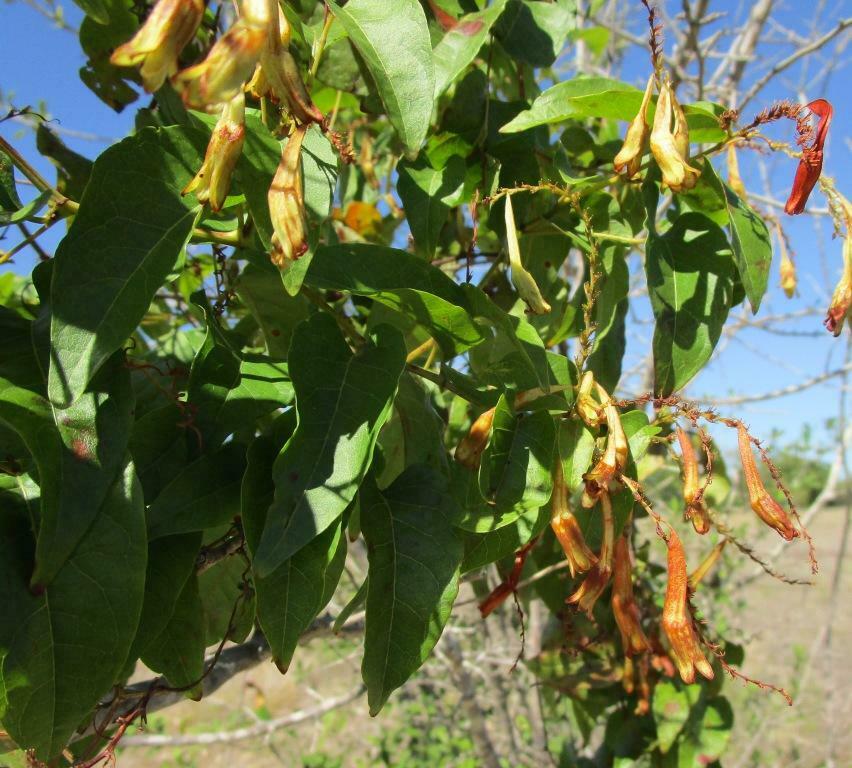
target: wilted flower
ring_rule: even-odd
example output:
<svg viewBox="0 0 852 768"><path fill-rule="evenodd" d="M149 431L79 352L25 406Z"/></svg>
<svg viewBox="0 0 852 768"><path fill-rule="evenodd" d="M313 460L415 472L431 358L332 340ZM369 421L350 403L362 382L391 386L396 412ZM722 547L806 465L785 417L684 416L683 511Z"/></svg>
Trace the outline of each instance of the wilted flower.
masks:
<svg viewBox="0 0 852 768"><path fill-rule="evenodd" d="M623 471L627 465L629 446L621 422L619 412L606 392L598 386L598 390L602 398L607 398L603 407L608 429L607 443L604 454L592 470L584 475L585 486L582 501L584 507L592 507L604 492L608 490L617 473Z"/></svg>
<svg viewBox="0 0 852 768"><path fill-rule="evenodd" d="M843 274L834 291L831 304L829 308L825 322L825 327L836 337L840 335L845 321L852 311L852 208L848 201L844 201L846 216L846 233L843 246Z"/></svg>
<svg viewBox="0 0 852 768"><path fill-rule="evenodd" d="M593 394L597 387L592 371L586 371L581 379L575 402L575 406L578 414L585 424L593 428L598 427L604 420L601 405L594 399Z"/></svg>
<svg viewBox="0 0 852 768"><path fill-rule="evenodd" d="M655 78L653 73L649 78L639 111L628 127L623 146L614 159L614 168L617 173L624 173L628 179L635 177L640 169L642 155L644 154L650 131L647 120L647 114Z"/></svg>
<svg viewBox="0 0 852 768"><path fill-rule="evenodd" d="M508 250L512 281L520 297L527 305L532 313L540 315L550 313L551 305L544 299L533 277L522 264L518 239L511 200L511 195L507 194L505 200L505 221Z"/></svg>
<svg viewBox="0 0 852 768"><path fill-rule="evenodd" d="M307 126L300 126L293 131L284 148L281 159L268 193L268 203L273 229L271 260L281 269L305 253L307 249L306 236L306 220L302 186L301 149Z"/></svg>
<svg viewBox="0 0 852 768"><path fill-rule="evenodd" d="M747 193L740 174L735 144L733 142L728 145L727 156L728 184L733 191L744 201L747 199Z"/></svg>
<svg viewBox="0 0 852 768"><path fill-rule="evenodd" d="M751 447L751 442L747 431L741 423L737 426L739 451L751 507L762 521L777 531L784 539L789 541L798 536L798 532L793 526L788 514L768 492L759 473Z"/></svg>
<svg viewBox="0 0 852 768"><path fill-rule="evenodd" d="M553 491L551 499L551 527L564 552L568 562L572 577L587 571L597 562L597 558L587 545L579 524L569 505L568 491L564 478L561 460L557 457L553 475Z"/></svg>
<svg viewBox="0 0 852 768"><path fill-rule="evenodd" d="M459 443L454 454L455 460L469 469L474 470L478 469L482 454L488 441L496 409L490 408L482 413L473 423L468 433Z"/></svg>
<svg viewBox="0 0 852 768"><path fill-rule="evenodd" d="M602 516L602 526L603 530L601 547L597 562L593 565L580 587L565 601L569 604L575 604L591 618L595 603L608 584L613 567L614 533L614 520L610 497L605 491L600 497Z"/></svg>
<svg viewBox="0 0 852 768"><path fill-rule="evenodd" d="M676 103L669 83L664 81L661 88L650 138L651 151L661 170L663 184L675 192L681 192L693 188L697 182L700 172L688 164L687 158L678 145L682 147L685 138L688 147L688 138L685 134L685 118L681 125L682 111L678 105L676 111L672 102ZM676 120L677 139L672 130L672 119Z"/></svg>
<svg viewBox="0 0 852 768"><path fill-rule="evenodd" d="M175 87L180 91L184 102L188 107L213 111L242 91L246 81L252 76L266 38L269 16L266 0L244 0L241 7L241 17L213 46L204 61L179 73L174 80Z"/></svg>
<svg viewBox="0 0 852 768"><path fill-rule="evenodd" d="M142 26L130 41L118 47L110 57L111 63L117 66L134 66L141 63L140 72L145 90L151 92L158 90L167 78L177 71L179 54L192 38L203 16L205 4L200 0L159 0Z"/></svg>
<svg viewBox="0 0 852 768"><path fill-rule="evenodd" d="M694 683L696 670L708 679L713 679L714 675L713 669L702 652L689 605L689 597L687 571L685 555L682 544L673 529L668 538L668 581L662 616L662 626L670 644L670 657L677 667L682 680L688 684Z"/></svg>
<svg viewBox="0 0 852 768"><path fill-rule="evenodd" d="M820 117L813 141L810 146L803 147L799 164L795 176L791 193L785 206L785 212L790 215L800 214L804 211L807 201L822 172L824 147L833 114L833 107L827 100L818 99L806 105L807 110Z"/></svg>
<svg viewBox="0 0 852 768"><path fill-rule="evenodd" d="M209 201L211 207L215 212L220 210L227 196L230 186L232 173L241 153L245 135L245 97L241 92L226 104L211 136L202 166L196 175L184 189L182 195L194 191L199 202L203 203Z"/></svg>
<svg viewBox="0 0 852 768"><path fill-rule="evenodd" d="M624 652L628 657L645 652L651 648L641 626L639 611L633 594L632 569L629 542L626 534L620 536L615 544L613 572L612 610L621 634Z"/></svg>
<svg viewBox="0 0 852 768"><path fill-rule="evenodd" d="M516 591L528 555L537 542L539 537L536 537L515 553L513 567L509 575L478 605L482 618L486 617Z"/></svg>
<svg viewBox="0 0 852 768"><path fill-rule="evenodd" d="M685 431L678 427L677 434L682 456L683 480L683 497L686 504L686 515L691 520L696 533L705 534L709 531L710 525L709 516L703 502L698 479L698 461L690 437Z"/></svg>

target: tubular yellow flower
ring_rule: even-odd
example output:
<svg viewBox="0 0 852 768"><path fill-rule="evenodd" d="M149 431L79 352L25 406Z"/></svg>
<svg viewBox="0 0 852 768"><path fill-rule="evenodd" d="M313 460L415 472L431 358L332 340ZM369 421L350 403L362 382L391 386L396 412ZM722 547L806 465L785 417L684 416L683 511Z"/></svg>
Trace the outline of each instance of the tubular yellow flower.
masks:
<svg viewBox="0 0 852 768"><path fill-rule="evenodd" d="M673 90L670 91L674 123L673 138L675 146L685 163L689 163L689 135L688 126L684 112ZM690 180L693 187L697 181L697 175Z"/></svg>
<svg viewBox="0 0 852 768"><path fill-rule="evenodd" d="M211 136L201 168L181 194L194 192L199 202L209 202L214 211L220 210L227 196L230 186L232 173L241 153L245 135L245 97L241 92L226 104Z"/></svg>
<svg viewBox="0 0 852 768"><path fill-rule="evenodd" d="M240 18L213 46L204 61L179 73L174 79L174 84L181 94L187 107L214 111L242 91L245 83L253 74L267 35L269 20L268 8L265 0L243 0Z"/></svg>
<svg viewBox="0 0 852 768"><path fill-rule="evenodd" d="M118 47L110 57L111 63L117 66L135 66L141 64L140 72L145 90L151 92L158 90L167 78L177 72L178 56L194 35L203 16L204 4L201 0L159 0L141 28L129 42Z"/></svg>
<svg viewBox="0 0 852 768"><path fill-rule="evenodd" d="M521 298L535 315L548 314L551 310L551 306L543 297L533 277L524 267L521 260L519 245L511 199L511 195L507 194L505 200L505 223L512 282Z"/></svg>
<svg viewBox="0 0 852 768"><path fill-rule="evenodd" d="M307 249L306 236L306 221L302 186L301 149L307 126L302 126L295 129L285 145L279 165L268 193L268 202L273 229L271 260L281 269L304 254Z"/></svg>
<svg viewBox="0 0 852 768"><path fill-rule="evenodd" d="M848 201L844 201L846 216L846 235L844 239L843 252L844 269L843 274L834 291L831 304L824 322L826 328L836 337L840 335L845 321L852 313L852 206Z"/></svg>
<svg viewBox="0 0 852 768"><path fill-rule="evenodd" d="M699 494L698 464L695 452L689 435L678 426L677 435L681 451L683 467L683 497L686 504L686 515L691 521L696 532L703 535L710 530L710 522L708 513Z"/></svg>
<svg viewBox="0 0 852 768"><path fill-rule="evenodd" d="M578 414L585 424L593 428L597 427L603 422L602 408L593 397L596 385L592 371L586 371L583 375L578 390L576 401L576 409Z"/></svg>
<svg viewBox="0 0 852 768"><path fill-rule="evenodd" d="M735 143L728 144L727 157L728 185L744 202L747 198L747 193L742 180L739 169Z"/></svg>
<svg viewBox="0 0 852 768"><path fill-rule="evenodd" d="M707 679L713 679L714 675L713 669L702 652L689 607L688 581L685 555L682 544L676 533L671 530L668 542L668 581L662 617L662 626L670 644L670 657L677 667L682 680L688 684L694 683L696 670Z"/></svg>
<svg viewBox="0 0 852 768"><path fill-rule="evenodd" d="M785 250L782 249L782 254L780 264L780 284L785 293L788 298L792 298L795 294L797 286L797 277L795 265Z"/></svg>
<svg viewBox="0 0 852 768"><path fill-rule="evenodd" d="M773 528L788 542L800 534L794 527L787 513L769 493L764 484L755 461L748 432L742 424L738 424L738 446L750 503L753 510L764 523Z"/></svg>
<svg viewBox="0 0 852 768"><path fill-rule="evenodd" d="M454 454L455 460L469 469L474 470L478 469L481 460L481 456L487 444L495 413L495 407L483 412L473 423L468 433L459 443Z"/></svg>
<svg viewBox="0 0 852 768"><path fill-rule="evenodd" d="M613 573L612 608L613 614L620 631L625 655L630 657L650 650L650 644L641 626L639 611L634 597L632 581L632 567L629 542L626 535L620 535L615 545Z"/></svg>
<svg viewBox="0 0 852 768"><path fill-rule="evenodd" d="M565 482L561 460L557 457L553 474L553 481L554 485L551 500L551 527L565 554L572 577L587 571L597 562L597 558L587 545L577 520L570 508L567 487Z"/></svg>
<svg viewBox="0 0 852 768"><path fill-rule="evenodd" d="M650 131L647 120L647 114L654 83L653 73L649 78L639 111L628 127L623 145L619 152L614 159L614 168L617 173L622 173L629 179L635 177L640 170L641 158L644 153Z"/></svg>
<svg viewBox="0 0 852 768"><path fill-rule="evenodd" d="M700 174L698 170L690 166L678 147L678 142L683 142L683 127L677 141L671 127L673 116L673 96L670 85L667 81L662 84L650 138L651 151L661 170L663 184L675 192L681 192L694 187Z"/></svg>

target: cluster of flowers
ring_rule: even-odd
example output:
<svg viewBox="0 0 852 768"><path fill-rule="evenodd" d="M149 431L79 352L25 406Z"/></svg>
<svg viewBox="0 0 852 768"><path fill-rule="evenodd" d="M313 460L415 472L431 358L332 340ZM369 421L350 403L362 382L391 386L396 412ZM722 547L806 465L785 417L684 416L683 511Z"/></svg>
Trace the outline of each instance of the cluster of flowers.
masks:
<svg viewBox="0 0 852 768"><path fill-rule="evenodd" d="M290 27L275 0L242 0L238 20L215 42L202 62L178 72L178 60L182 51L195 35L204 15L204 3L200 0L160 0L133 39L115 50L110 61L119 66L139 66L144 88L149 92L157 91L169 77L188 108L220 113L200 169L184 190L184 194L194 192L199 202L208 203L215 212L221 209L227 197L233 172L242 150L245 134L245 93L277 103L291 115L294 126L282 153L281 160L268 193L269 209L274 230L272 259L280 268L306 252L306 229L301 170L301 149L306 130L313 123L323 124L323 116L313 103L303 81L297 64L289 49Z"/></svg>
<svg viewBox="0 0 852 768"><path fill-rule="evenodd" d="M718 648L705 639L690 603L694 589L718 559L727 540L723 538L696 570L688 576L685 551L678 534L649 506L638 482L625 475L629 458L629 445L620 418L619 406L588 371L581 380L572 418L577 418L594 431L606 424L606 441L604 450L583 477L582 506L587 509L600 508L602 535L598 553L589 547L571 505L570 490L564 478L561 458L557 457L553 471L550 526L565 555L572 578L585 574L584 580L565 601L592 617L592 611L607 587L611 586L610 607L620 634L625 657L624 680L628 692L634 691L637 672L640 692L649 690L648 673L650 665L668 675L678 674L685 683L694 683L697 673L711 680L715 673L701 646L719 656ZM657 533L667 544L667 586L659 627L668 642L663 646L658 632L646 634L634 592L630 529L632 514L621 532L615 530L612 495L626 488L655 520ZM724 419L724 423L737 429L739 452L750 506L759 519L788 542L801 535L787 512L766 488L753 453L753 440L742 422ZM714 523L703 500L710 476L701 483L698 458L690 435L678 426L674 431L680 448L685 516L699 535L707 534ZM489 437L494 409L482 413L456 449L455 459L469 468L477 467ZM479 605L484 618L516 591L527 554L538 541L534 539L517 553L511 574ZM515 403L525 403L529 398L520 393ZM645 693L639 701L648 703Z"/></svg>

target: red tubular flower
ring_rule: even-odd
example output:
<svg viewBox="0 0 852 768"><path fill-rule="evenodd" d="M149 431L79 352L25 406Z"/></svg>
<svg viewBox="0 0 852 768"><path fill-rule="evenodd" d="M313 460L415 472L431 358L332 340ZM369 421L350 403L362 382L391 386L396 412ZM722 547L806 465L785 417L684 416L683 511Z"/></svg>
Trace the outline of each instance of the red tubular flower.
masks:
<svg viewBox="0 0 852 768"><path fill-rule="evenodd" d="M790 196L785 206L785 212L789 215L795 215L803 212L810 194L817 182L822 172L824 144L827 136L833 113L832 105L826 100L818 99L806 105L807 110L820 117L814 140L810 146L803 148L800 162L798 166Z"/></svg>
<svg viewBox="0 0 852 768"><path fill-rule="evenodd" d="M553 475L553 491L551 499L551 527L564 552L573 578L578 573L587 572L597 561L596 555L589 549L577 520L570 508L567 487L565 482L561 460L557 457Z"/></svg>
<svg viewBox="0 0 852 768"><path fill-rule="evenodd" d="M688 684L694 683L696 670L708 679L713 679L714 675L713 669L702 652L689 605L689 596L687 570L685 554L682 543L676 533L672 529L668 542L668 581L662 617L662 626L670 645L670 657L677 667L682 680Z"/></svg>
<svg viewBox="0 0 852 768"><path fill-rule="evenodd" d="M626 535L621 535L615 544L613 577L612 608L615 619L621 634L624 653L628 657L646 652L650 649L650 644L641 626L638 607L634 598L632 579L632 566L628 539Z"/></svg>
<svg viewBox="0 0 852 768"><path fill-rule="evenodd" d="M738 424L738 441L740 456L750 504L753 510L763 522L776 530L788 542L800 534L794 527L787 513L774 498L770 495L761 478L752 452L750 438L743 424Z"/></svg>
<svg viewBox="0 0 852 768"><path fill-rule="evenodd" d="M515 592L528 554L538 541L537 537L516 552L512 571L506 579L500 584L480 603L479 608L482 618L486 617L498 607L511 595Z"/></svg>

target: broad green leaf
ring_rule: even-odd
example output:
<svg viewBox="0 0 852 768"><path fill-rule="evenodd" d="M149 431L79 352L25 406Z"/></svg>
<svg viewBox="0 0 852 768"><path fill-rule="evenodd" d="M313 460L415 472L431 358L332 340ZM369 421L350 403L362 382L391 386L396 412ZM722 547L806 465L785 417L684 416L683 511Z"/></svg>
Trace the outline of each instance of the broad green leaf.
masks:
<svg viewBox="0 0 852 768"><path fill-rule="evenodd" d="M111 3L106 0L74 0L75 4L79 6L86 14L100 24L108 24L110 20L110 11Z"/></svg>
<svg viewBox="0 0 852 768"><path fill-rule="evenodd" d="M397 187L418 253L429 259L433 257L437 247L440 233L455 200L463 190L466 168L464 161L461 157L453 156L442 169L436 170L422 156L415 162L402 161L398 166L399 176Z"/></svg>
<svg viewBox="0 0 852 768"><path fill-rule="evenodd" d="M165 676L169 684L174 687L182 687L191 686L200 679L204 669L205 636L204 627L204 614L198 587L198 576L193 571L185 581L175 604L170 618L160 633L148 643L141 656L143 663L152 670ZM187 692L194 698L200 698L200 693L196 688Z"/></svg>
<svg viewBox="0 0 852 768"><path fill-rule="evenodd" d="M308 305L303 297L295 297L288 295L281 282L278 271L264 255L265 266L260 266L255 262L249 262L240 274L236 289L239 297L256 319L263 333L268 353L275 358L286 359L294 327L308 316Z"/></svg>
<svg viewBox="0 0 852 768"><path fill-rule="evenodd" d="M82 397L66 411L57 411L48 400L35 392L18 387L8 380L0 379L0 422L20 435L38 467L41 486L41 497L33 585L47 585L54 578L96 517L100 505L108 493L121 469L130 433L134 400L128 373L119 359L114 359L95 379Z"/></svg>
<svg viewBox="0 0 852 768"><path fill-rule="evenodd" d="M713 763L723 755L731 738L734 719L734 715L730 702L721 696L710 699L702 706L694 708L677 747L677 768L702 768Z"/></svg>
<svg viewBox="0 0 852 768"><path fill-rule="evenodd" d="M334 321L328 314L317 314L300 325L294 334L289 357L289 368L296 394L298 427L282 450L274 466L275 495L254 558L255 572L262 577L269 576L273 571L336 521L353 498L370 464L379 431L389 415L406 356L404 341L397 331L387 326L377 327L374 339L352 354Z"/></svg>
<svg viewBox="0 0 852 768"><path fill-rule="evenodd" d="M576 0L555 0L551 2L524 2L520 0L511 0L495 28L495 35L509 55L535 67L548 67L554 64L561 52L567 37L576 25Z"/></svg>
<svg viewBox="0 0 852 768"><path fill-rule="evenodd" d="M497 523L506 524L524 512L544 506L549 500L552 489L552 471L556 432L553 416L544 411L513 414L505 398L501 398L496 407L490 439L482 457L479 475L480 489L490 508L495 524L483 529L481 520L474 529L480 532L498 527Z"/></svg>
<svg viewBox="0 0 852 768"><path fill-rule="evenodd" d="M578 418L559 421L557 436L559 455L561 460L564 480L569 493L572 494L583 485L583 475L590 470L595 446L595 438L590 429Z"/></svg>
<svg viewBox="0 0 852 768"><path fill-rule="evenodd" d="M75 730L114 683L124 665L132 642L143 603L146 546L142 495L132 464L128 462L109 490L87 532L47 588L37 593L29 588L34 549L30 522L6 511L0 517L0 591L3 595L3 609L0 613L0 719L4 728L22 749L34 749L36 758L45 761L58 757Z"/></svg>
<svg viewBox="0 0 852 768"><path fill-rule="evenodd" d="M173 268L188 239L199 210L179 194L203 161L199 148L207 139L180 127L157 130L145 129L106 150L96 161L74 222L57 249L51 283L52 321L50 331L51 349L48 389L49 398L60 407L67 407L81 395L90 379L110 355L124 344L149 308L154 295Z"/></svg>
<svg viewBox="0 0 852 768"><path fill-rule="evenodd" d="M734 260L753 312L757 313L763 296L767 288L772 258L772 249L771 240L765 222L751 207L718 178L709 160L704 162L704 173L710 182L717 185L721 196L726 202L730 225L731 240Z"/></svg>
<svg viewBox="0 0 852 768"><path fill-rule="evenodd" d="M203 455L186 466L161 492L147 510L148 537L151 541L167 536L204 530L228 523L240 512L240 487L245 466L245 447L232 442L217 450Z"/></svg>
<svg viewBox="0 0 852 768"><path fill-rule="evenodd" d="M459 19L459 24L447 32L433 50L435 73L435 100L439 97L473 61L487 39L493 26L506 6L507 0L496 0L483 10L468 14Z"/></svg>
<svg viewBox="0 0 852 768"><path fill-rule="evenodd" d="M635 87L619 81L604 77L579 75L549 88L537 97L529 109L522 112L500 128L500 133L512 133L524 131L536 126L591 117L601 117L626 121L632 120L640 109L643 93Z"/></svg>
<svg viewBox="0 0 852 768"><path fill-rule="evenodd" d="M549 505L537 509L531 509L516 519L513 523L485 533L475 533L467 531L461 531L464 543L464 556L461 566L462 574L471 571L507 557L525 545L547 527L551 516Z"/></svg>
<svg viewBox="0 0 852 768"><path fill-rule="evenodd" d="M79 30L80 46L87 59L79 71L80 79L99 98L117 112L138 99L138 94L126 80L139 82L139 74L132 69L114 66L110 61L110 54L119 46L132 38L139 26L139 19L132 9L132 3L115 0L93 0L99 4L109 3L108 22L106 16L98 22L90 15L83 18ZM162 107L161 95L165 89L161 89L157 96L158 107Z"/></svg>
<svg viewBox="0 0 852 768"><path fill-rule="evenodd" d="M614 391L620 378L626 342L626 317L628 309L629 272L622 248L606 248L601 250L604 255L604 272L601 289L594 307L595 333L587 368L593 372L597 381L610 392Z"/></svg>
<svg viewBox="0 0 852 768"><path fill-rule="evenodd" d="M14 179L14 167L9 157L4 151L0 150L0 211L9 212L14 211L20 208L22 204L18 195Z"/></svg>
<svg viewBox="0 0 852 768"><path fill-rule="evenodd" d="M176 403L168 403L146 413L134 422L128 446L148 503L155 499L162 489L181 471L187 460L187 430L184 425L187 416ZM193 434L189 434L189 440L197 440Z"/></svg>
<svg viewBox="0 0 852 768"><path fill-rule="evenodd" d="M459 565L463 552L461 543L451 527L458 512L441 476L426 467L411 467L384 491L380 492L370 477L365 481L360 494L362 530L367 543L369 568L366 620L362 674L367 690L370 713L375 716L382 708L393 690L401 686L425 661L437 641L450 614L458 589Z"/></svg>
<svg viewBox="0 0 852 768"><path fill-rule="evenodd" d="M654 688L652 707L652 711L657 730L660 752L665 753L671 749L688 720L692 709L697 704L701 691L701 687L696 685L686 686L667 681L660 681Z"/></svg>
<svg viewBox="0 0 852 768"><path fill-rule="evenodd" d="M144 599L138 626L127 662L134 663L145 652L149 644L161 634L171 619L184 585L195 570L201 539L200 532L166 537L149 543L145 581Z"/></svg>
<svg viewBox="0 0 852 768"><path fill-rule="evenodd" d="M723 231L705 216L694 212L679 216L669 231L661 236L651 231L648 238L645 264L649 292L656 323L653 342L655 373L655 392L662 397L680 389L692 379L709 359L718 341L732 302L734 276L729 244Z"/></svg>
<svg viewBox="0 0 852 768"><path fill-rule="evenodd" d="M351 41L363 58L375 82L391 123L409 152L416 152L424 140L429 127L433 106L435 78L430 37L426 18L421 4L416 0L396 0L392 4L382 0L351 0L342 6L330 0L327 4L348 34Z"/></svg>
<svg viewBox="0 0 852 768"><path fill-rule="evenodd" d="M462 289L445 273L411 253L382 246L361 244L319 247L308 271L306 282L313 287L324 290L342 290L369 297L410 317L427 329L436 340L448 359L483 340L483 335L470 316L470 306Z"/></svg>
<svg viewBox="0 0 852 768"><path fill-rule="evenodd" d="M52 196L52 192L46 191L39 194L30 201L16 210L8 212L0 210L0 226L5 226L16 223L25 221L30 217L35 216L50 200Z"/></svg>
<svg viewBox="0 0 852 768"><path fill-rule="evenodd" d="M227 636L228 640L235 643L243 642L251 631L255 621L255 592L243 581L248 568L244 557L231 556L215 564L198 574L199 592L204 618L202 624L206 647L217 646Z"/></svg>
<svg viewBox="0 0 852 768"><path fill-rule="evenodd" d="M330 600L340 578L346 554L346 542L341 519L265 577L255 575L254 582L257 604L257 619L270 645L274 661L283 674L287 671L301 635ZM247 544L251 553L256 551L274 495L273 466L282 446L273 436L261 436L254 441L248 451L248 465L242 485L242 518Z"/></svg>
<svg viewBox="0 0 852 768"><path fill-rule="evenodd" d="M36 143L38 151L56 166L58 179L56 187L59 192L73 200L80 200L90 177L93 165L91 160L70 149L55 132L50 129L46 123L39 123L36 132Z"/></svg>

